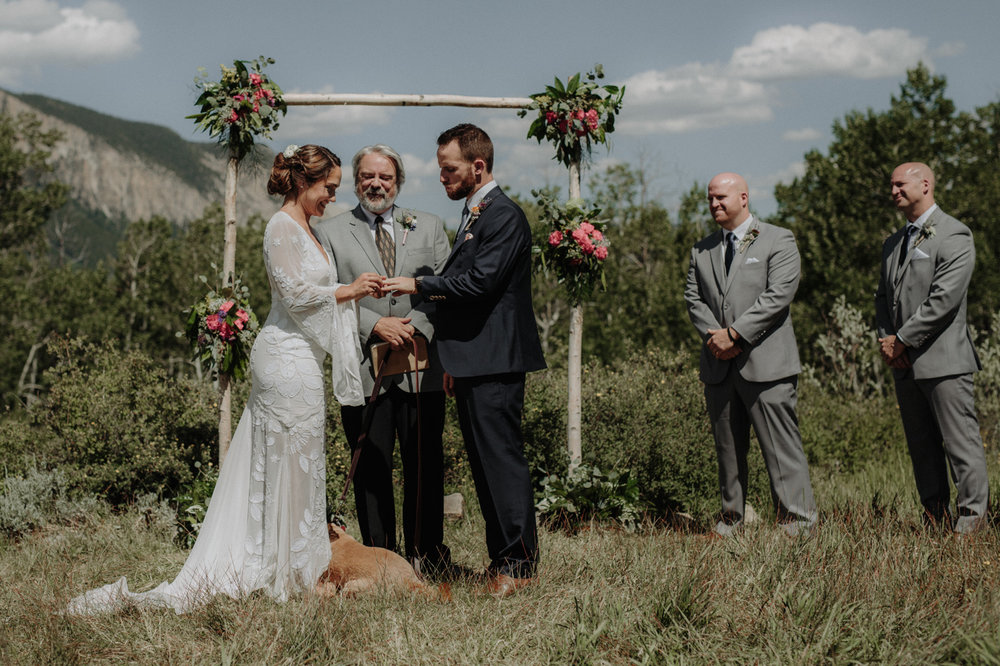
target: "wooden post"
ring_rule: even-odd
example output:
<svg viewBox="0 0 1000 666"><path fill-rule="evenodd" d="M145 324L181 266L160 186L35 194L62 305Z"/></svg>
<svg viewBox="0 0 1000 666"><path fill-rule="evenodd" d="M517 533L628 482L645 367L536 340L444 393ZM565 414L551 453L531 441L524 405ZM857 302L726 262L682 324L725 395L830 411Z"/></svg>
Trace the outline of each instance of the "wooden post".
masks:
<svg viewBox="0 0 1000 666"><path fill-rule="evenodd" d="M567 442L569 458L569 469L571 473L582 461L581 411L582 403L582 352L583 320L582 303L571 303L571 310L569 324L568 361L568 401L567 424ZM570 200L581 198L581 181L580 162L578 158L569 164L569 196Z"/></svg>
<svg viewBox="0 0 1000 666"><path fill-rule="evenodd" d="M239 161L236 156L230 155L227 167L225 189L224 213L225 219L223 274L224 287L234 285L235 269L236 235L237 231L236 220L236 205L237 181ZM228 451L232 436L231 393L231 376L220 372L219 379L219 459L218 463L220 470Z"/></svg>

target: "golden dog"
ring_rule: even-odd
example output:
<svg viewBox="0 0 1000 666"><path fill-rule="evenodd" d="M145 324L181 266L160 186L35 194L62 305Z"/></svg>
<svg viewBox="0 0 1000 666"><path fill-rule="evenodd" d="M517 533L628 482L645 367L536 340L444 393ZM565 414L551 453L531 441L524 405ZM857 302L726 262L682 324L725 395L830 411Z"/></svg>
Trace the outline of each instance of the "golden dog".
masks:
<svg viewBox="0 0 1000 666"><path fill-rule="evenodd" d="M331 546L331 562L317 584L317 592L324 596L332 596L339 593L348 596L377 591L405 591L416 592L428 598L446 601L451 599L450 588L446 582L437 587L424 583L409 563L401 556L384 548L366 547L347 534L343 528L330 523L328 527Z"/></svg>

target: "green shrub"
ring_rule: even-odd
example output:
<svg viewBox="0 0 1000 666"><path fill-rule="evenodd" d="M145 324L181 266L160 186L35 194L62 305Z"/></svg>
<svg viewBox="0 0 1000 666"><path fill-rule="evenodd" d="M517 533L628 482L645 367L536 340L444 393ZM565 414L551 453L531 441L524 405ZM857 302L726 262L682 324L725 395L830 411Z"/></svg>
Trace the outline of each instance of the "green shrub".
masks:
<svg viewBox="0 0 1000 666"><path fill-rule="evenodd" d="M216 394L211 385L171 377L147 355L138 351L121 351L109 342L99 345L64 340L53 344L59 361L50 372L51 390L36 413L40 422L59 438L61 446L55 449L53 462L63 467L72 483L91 493L102 495L113 505L126 504L145 492L171 497L193 479L195 462L206 462L215 455L212 450L217 433Z"/></svg>
<svg viewBox="0 0 1000 666"><path fill-rule="evenodd" d="M196 462L197 472L191 483L180 491L175 500L177 529L175 539L180 546L190 549L194 544L204 520L212 494L218 479L218 469L212 462L202 465Z"/></svg>
<svg viewBox="0 0 1000 666"><path fill-rule="evenodd" d="M835 393L812 381L801 382L798 410L803 445L813 471L852 472L867 464L883 461L892 448L906 445L901 421L894 396L864 396L852 393Z"/></svg>
<svg viewBox="0 0 1000 666"><path fill-rule="evenodd" d="M634 530L642 512L638 483L627 472L621 473L614 471L604 473L596 467L581 464L564 476L548 475L542 479L540 489L536 496L536 509L546 524L573 529L591 520L608 521L618 521L629 531Z"/></svg>
<svg viewBox="0 0 1000 666"><path fill-rule="evenodd" d="M583 461L604 470L630 471L639 487L641 501L659 512L684 510L705 518L719 507L718 472L714 441L705 409L703 387L697 376L696 362L689 353L653 349L633 352L625 361L611 368L591 363L584 368L582 421ZM536 486L545 474L565 475L567 467L566 442L566 373L558 369L529 375L525 401L524 434L527 455L536 473ZM761 455L751 450L749 501L759 507L771 505L768 482Z"/></svg>
<svg viewBox="0 0 1000 666"><path fill-rule="evenodd" d="M102 512L101 503L91 496L71 500L69 493L69 484L65 474L60 470L43 470L32 467L23 474L5 476L0 494L0 533L12 538L20 537L51 522L78 522L92 518Z"/></svg>

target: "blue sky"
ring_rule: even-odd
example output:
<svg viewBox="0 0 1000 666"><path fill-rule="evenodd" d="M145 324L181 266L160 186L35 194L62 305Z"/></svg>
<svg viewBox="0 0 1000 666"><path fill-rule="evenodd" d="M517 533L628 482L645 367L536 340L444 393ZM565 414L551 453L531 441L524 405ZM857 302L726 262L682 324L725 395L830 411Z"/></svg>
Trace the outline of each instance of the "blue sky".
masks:
<svg viewBox="0 0 1000 666"><path fill-rule="evenodd" d="M651 177L650 195L670 206L695 182L704 183L720 170L739 170L750 182L752 204L764 215L774 211L773 186L800 173L804 152L829 145L832 123L851 109L886 108L908 69L921 60L949 79L948 93L965 110L1000 99L1000 42L993 34L1000 23L1000 4L993 0L892 2L843 0L837 2L605 0L480 2L476 0L386 0L376 3L310 0L260 1L0 0L0 88L44 94L121 117L167 125L189 140L202 140L189 119L197 93L192 83L200 65L216 75L219 64L266 54L278 60L267 72L288 92L389 93L444 93L493 96L524 96L541 90L552 80L602 63L610 81L627 84L624 109L609 153L599 148L591 172L614 160L645 166ZM497 149L495 176L510 191L527 195L531 188L552 183L566 188L566 173L552 160L550 147L524 139L528 123L510 110L472 110L460 108L292 107L270 144L277 151L289 143L321 142L348 160L363 145L384 141L403 153L409 177L398 202L457 220L460 206L447 200L437 180L434 139L441 130L467 120L490 131ZM355 204L350 186L341 193L340 204Z"/></svg>

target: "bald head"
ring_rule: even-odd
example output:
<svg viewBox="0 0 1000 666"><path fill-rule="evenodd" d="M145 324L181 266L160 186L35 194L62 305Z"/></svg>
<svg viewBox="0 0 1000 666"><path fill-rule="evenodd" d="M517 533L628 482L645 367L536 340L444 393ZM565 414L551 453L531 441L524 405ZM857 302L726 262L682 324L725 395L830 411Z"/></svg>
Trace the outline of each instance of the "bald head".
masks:
<svg viewBox="0 0 1000 666"><path fill-rule="evenodd" d="M935 178L933 172L926 164L918 162L909 162L897 166L891 174L891 196L898 209L911 221L915 220L934 204L934 190Z"/></svg>
<svg viewBox="0 0 1000 666"><path fill-rule="evenodd" d="M730 230L734 229L744 222L750 215L748 207L749 196L747 183L743 177L738 174L730 172L725 172L717 175L710 180L708 187L708 203L714 219L723 229Z"/></svg>

